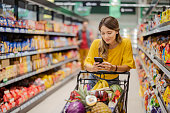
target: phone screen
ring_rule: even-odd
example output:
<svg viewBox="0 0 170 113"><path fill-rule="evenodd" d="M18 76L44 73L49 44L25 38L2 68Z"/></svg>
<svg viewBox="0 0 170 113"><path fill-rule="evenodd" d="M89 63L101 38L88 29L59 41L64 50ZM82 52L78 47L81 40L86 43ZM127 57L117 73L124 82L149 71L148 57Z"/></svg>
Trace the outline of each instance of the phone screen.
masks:
<svg viewBox="0 0 170 113"><path fill-rule="evenodd" d="M95 62L103 63L101 62L103 62L103 58L101 57L94 57Z"/></svg>

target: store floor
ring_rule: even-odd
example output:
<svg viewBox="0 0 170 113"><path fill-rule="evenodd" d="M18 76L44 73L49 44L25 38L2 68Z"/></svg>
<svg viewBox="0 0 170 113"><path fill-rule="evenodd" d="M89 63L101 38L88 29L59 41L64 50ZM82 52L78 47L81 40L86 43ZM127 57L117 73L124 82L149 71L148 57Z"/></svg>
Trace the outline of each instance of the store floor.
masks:
<svg viewBox="0 0 170 113"><path fill-rule="evenodd" d="M69 96L71 91L75 88L76 84L76 77L75 77L66 84L59 89L54 93L47 98L42 102L29 111L28 113L60 113L64 106L66 101L63 100L68 99ZM139 83L138 78L137 71L133 69L132 71L131 69L131 75L130 82L129 86L130 86L129 90L128 101L128 113L144 113L144 105L142 101L142 99L139 95Z"/></svg>

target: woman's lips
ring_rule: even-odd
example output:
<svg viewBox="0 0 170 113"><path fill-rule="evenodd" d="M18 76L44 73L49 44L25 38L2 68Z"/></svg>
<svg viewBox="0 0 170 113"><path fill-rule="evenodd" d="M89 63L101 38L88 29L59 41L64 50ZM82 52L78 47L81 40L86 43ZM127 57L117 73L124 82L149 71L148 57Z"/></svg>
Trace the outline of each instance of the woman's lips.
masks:
<svg viewBox="0 0 170 113"><path fill-rule="evenodd" d="M111 41L109 40L111 39L106 39L107 42Z"/></svg>

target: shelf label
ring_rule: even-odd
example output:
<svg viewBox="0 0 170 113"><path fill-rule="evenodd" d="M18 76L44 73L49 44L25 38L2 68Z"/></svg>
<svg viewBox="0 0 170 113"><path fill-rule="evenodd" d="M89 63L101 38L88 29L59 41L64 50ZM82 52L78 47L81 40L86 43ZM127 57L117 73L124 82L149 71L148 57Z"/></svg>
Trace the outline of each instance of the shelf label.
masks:
<svg viewBox="0 0 170 113"><path fill-rule="evenodd" d="M19 33L19 29L18 28L14 28L13 32Z"/></svg>
<svg viewBox="0 0 170 113"><path fill-rule="evenodd" d="M8 32L12 32L12 29L10 28L6 28L5 31Z"/></svg>
<svg viewBox="0 0 170 113"><path fill-rule="evenodd" d="M20 29L20 33L25 33L25 29Z"/></svg>
<svg viewBox="0 0 170 113"><path fill-rule="evenodd" d="M6 30L2 27L0 27L0 31L3 32Z"/></svg>

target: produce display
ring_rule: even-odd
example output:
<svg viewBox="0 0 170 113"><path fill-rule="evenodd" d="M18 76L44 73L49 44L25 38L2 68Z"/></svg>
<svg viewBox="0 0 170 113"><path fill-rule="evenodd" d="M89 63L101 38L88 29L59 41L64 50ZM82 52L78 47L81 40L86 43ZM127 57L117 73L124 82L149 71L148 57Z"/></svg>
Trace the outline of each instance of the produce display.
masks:
<svg viewBox="0 0 170 113"><path fill-rule="evenodd" d="M74 58L78 55L77 51L71 50L70 51L62 52L53 53L45 54L39 54L31 56L21 57L12 59L8 59L2 60L0 62L0 81L6 82L7 80L12 78L14 77L21 76L26 73L37 70L44 67L52 65L67 59Z"/></svg>
<svg viewBox="0 0 170 113"><path fill-rule="evenodd" d="M66 64L62 66L65 67L60 70L57 71L53 70L49 71L46 73L37 75L13 84L7 87L1 87L0 90L0 113L2 112L2 113L6 112L14 107L20 106L21 104L25 102L31 98L35 96L39 93L51 87L56 83L59 82L68 76L76 71L76 69L80 68L80 63L75 61Z"/></svg>
<svg viewBox="0 0 170 113"><path fill-rule="evenodd" d="M168 66L170 66L169 62L170 64L170 35L165 36L163 35L159 35L157 36L152 36L148 37L147 41L146 39L145 41L143 37L140 38L138 42L144 50L148 51L148 53L152 53L150 54L154 55L160 59Z"/></svg>
<svg viewBox="0 0 170 113"><path fill-rule="evenodd" d="M66 104L65 108L65 112L68 113L111 113L113 112L116 105L123 92L123 90L120 86L115 84L109 87L107 81L103 80L99 80L93 88L91 88L89 84L83 85L85 86L81 85L79 86L78 90L76 90L72 91L70 95L70 99L68 100L68 104ZM122 107L123 107L123 103L122 102ZM76 107L72 107L75 106L76 104ZM122 113L123 111L123 109L122 108Z"/></svg>
<svg viewBox="0 0 170 113"><path fill-rule="evenodd" d="M167 108L169 108L170 106L170 97L169 92L167 92L169 89L169 79L166 79L166 78L158 67L153 67L155 66L154 64L148 61L143 60L146 59L144 55L146 54L143 54L139 53L142 57L144 64L147 68L149 75L147 75L140 62L138 58L136 59L137 69L139 77L140 85L140 94L144 99L145 110L149 113L161 113L161 109L159 103L155 94L154 90L153 86L156 85L156 89L155 90L158 90L160 93L165 103ZM147 66L150 63L149 68ZM168 109L169 110L170 112L170 109Z"/></svg>
<svg viewBox="0 0 170 113"><path fill-rule="evenodd" d="M170 9L167 9L167 10L161 13L153 15L155 16L153 17L151 17L153 18L149 21L140 25L138 34L140 34L144 32L147 32L153 29L159 25L166 22L170 21Z"/></svg>

